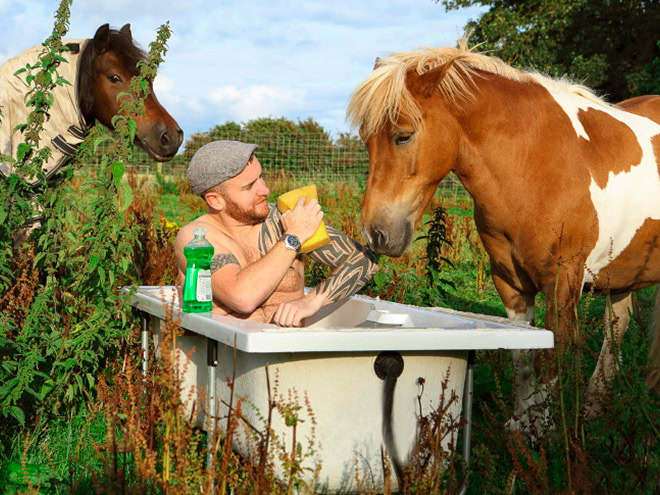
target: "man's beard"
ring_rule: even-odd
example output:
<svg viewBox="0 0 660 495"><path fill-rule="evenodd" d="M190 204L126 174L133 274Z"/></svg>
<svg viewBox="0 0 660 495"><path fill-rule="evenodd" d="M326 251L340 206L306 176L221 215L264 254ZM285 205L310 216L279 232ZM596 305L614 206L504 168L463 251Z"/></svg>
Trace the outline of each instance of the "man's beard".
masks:
<svg viewBox="0 0 660 495"><path fill-rule="evenodd" d="M223 196L225 203L225 211L230 217L239 222L251 225L255 225L264 221L268 216L270 212L270 208L264 208L265 211L261 213L256 210L256 204L252 206L251 210L244 210L239 205L228 198Z"/></svg>

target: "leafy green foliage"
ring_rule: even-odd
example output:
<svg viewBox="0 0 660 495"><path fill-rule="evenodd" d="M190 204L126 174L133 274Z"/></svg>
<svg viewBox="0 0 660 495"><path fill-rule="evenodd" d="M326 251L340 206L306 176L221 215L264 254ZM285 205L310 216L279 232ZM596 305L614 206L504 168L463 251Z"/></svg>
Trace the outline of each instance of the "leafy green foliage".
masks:
<svg viewBox="0 0 660 495"><path fill-rule="evenodd" d="M653 0L630 1L626 0L601 1L596 0L441 0L447 10L477 5L489 7L487 12L467 24L466 31L473 31L471 41L482 43L481 49L490 51L507 62L525 68L531 67L554 76L568 75L605 94L613 101L619 101L636 95L654 92L658 79L649 65L660 56L660 47L656 45L660 36L660 4Z"/></svg>
<svg viewBox="0 0 660 495"><path fill-rule="evenodd" d="M427 274L433 286L438 287L439 290L444 290L443 287L448 286L455 289L455 285L449 280L438 277L443 263L454 269L454 265L450 259L442 254L443 248L446 246L451 247L452 244L448 237L446 228L447 210L441 206L437 206L433 212L431 220L424 224L429 226L428 233L417 239L427 239L426 252L426 258Z"/></svg>
<svg viewBox="0 0 660 495"><path fill-rule="evenodd" d="M630 77L630 82L634 89L634 94L660 94L660 54L654 60L644 67L643 71ZM658 53L660 51L660 41L658 41L656 45Z"/></svg>
<svg viewBox="0 0 660 495"><path fill-rule="evenodd" d="M143 102L164 52L169 34L169 25L161 26L148 58L140 64L141 74L131 80L131 93L123 96L119 115L113 119L116 137L110 139L98 173L90 177L83 188L94 197L88 204L67 201L62 184L70 181L76 168L85 163L107 136L100 126L95 127L83 142L75 159L66 166L59 183L47 183L40 166L51 151L47 148L39 148L39 135L53 101L49 91L55 86L67 83L57 74L57 65L63 61L61 38L67 31L70 0L63 0L57 13L53 34L45 43L39 64L25 68L31 86L25 103L33 108L25 125L19 126L26 139L20 147L14 172L0 184L0 199L7 207L0 226L0 356L0 414L22 425L59 412L64 405L71 410L80 409L94 392L97 381L109 362L129 339L133 325L127 294L118 292L118 287L131 282L133 249L137 238L137 230L123 219L123 213L132 200L131 188L122 182L125 166L131 156L136 125L132 117L144 112ZM38 216L37 227L30 234L24 226L25 221ZM30 188L25 180L35 176L40 180L37 188ZM26 279L33 283L25 292ZM28 257L28 266L20 265ZM10 427L12 423L4 421L3 426Z"/></svg>

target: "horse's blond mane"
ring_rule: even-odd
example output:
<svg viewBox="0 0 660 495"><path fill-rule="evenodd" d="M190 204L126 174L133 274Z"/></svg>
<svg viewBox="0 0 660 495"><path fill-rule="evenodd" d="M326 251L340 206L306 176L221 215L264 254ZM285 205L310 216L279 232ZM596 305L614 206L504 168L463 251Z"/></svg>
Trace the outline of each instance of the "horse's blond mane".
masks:
<svg viewBox="0 0 660 495"><path fill-rule="evenodd" d="M500 59L480 53L468 47L468 36L459 40L459 47L422 47L412 51L392 53L378 61L374 71L359 84L350 97L347 110L347 119L353 127L362 127L364 133L369 136L378 131L387 120L394 122L402 115L410 119L415 127L421 126L422 118L419 106L406 86L406 74L413 70L422 74L448 62L453 61L451 66L439 84L438 88L443 97L454 104L473 95L474 78L480 70L516 81L542 84L550 90L572 93L583 97L595 103L603 105L608 105L586 87L572 82L565 78L552 79L535 72L529 72L513 68Z"/></svg>

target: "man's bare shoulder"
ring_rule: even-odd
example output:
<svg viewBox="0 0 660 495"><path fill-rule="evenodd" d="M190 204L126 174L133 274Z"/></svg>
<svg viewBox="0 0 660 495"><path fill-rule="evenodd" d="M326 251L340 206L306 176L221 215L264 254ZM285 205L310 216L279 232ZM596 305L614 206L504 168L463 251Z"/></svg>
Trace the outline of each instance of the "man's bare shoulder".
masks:
<svg viewBox="0 0 660 495"><path fill-rule="evenodd" d="M201 216L189 223L181 227L178 232L176 237L175 244L175 249L180 248L182 249L194 236L195 229L200 228L205 228L208 234L210 226L205 218L206 214Z"/></svg>
<svg viewBox="0 0 660 495"><path fill-rule="evenodd" d="M216 249L221 248L226 248L225 236L210 219L208 214L204 214L181 228L178 233L175 242L175 250L183 250L183 247L193 239L194 235L194 231L198 228L204 228L206 231L206 238Z"/></svg>

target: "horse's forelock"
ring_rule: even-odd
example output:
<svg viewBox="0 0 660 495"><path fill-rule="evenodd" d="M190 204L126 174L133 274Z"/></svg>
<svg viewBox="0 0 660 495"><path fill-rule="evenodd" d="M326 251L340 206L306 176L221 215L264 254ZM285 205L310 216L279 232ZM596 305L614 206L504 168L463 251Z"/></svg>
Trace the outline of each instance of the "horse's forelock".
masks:
<svg viewBox="0 0 660 495"><path fill-rule="evenodd" d="M360 83L351 96L347 111L347 118L354 127L362 127L367 136L377 133L388 120L393 123L402 116L410 120L414 127L422 126L421 111L406 84L408 73L414 71L421 75L449 61L458 60L463 52L463 48L437 48L423 47L413 51L392 53L380 60L372 73ZM450 91L442 91L446 96L453 97L460 85L454 82L449 86ZM457 69L451 68L449 73L456 73ZM458 79L455 75L451 80Z"/></svg>
<svg viewBox="0 0 660 495"><path fill-rule="evenodd" d="M119 30L111 29L110 32L109 45L109 49L118 54L122 59L125 65L132 70L138 61L146 59L146 55L145 51L135 44L132 38Z"/></svg>

